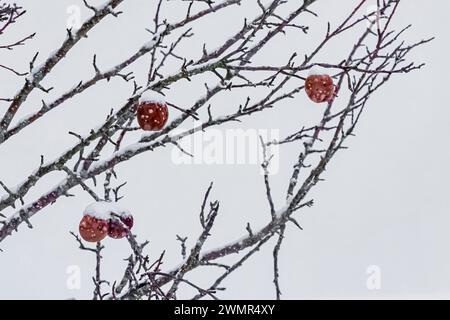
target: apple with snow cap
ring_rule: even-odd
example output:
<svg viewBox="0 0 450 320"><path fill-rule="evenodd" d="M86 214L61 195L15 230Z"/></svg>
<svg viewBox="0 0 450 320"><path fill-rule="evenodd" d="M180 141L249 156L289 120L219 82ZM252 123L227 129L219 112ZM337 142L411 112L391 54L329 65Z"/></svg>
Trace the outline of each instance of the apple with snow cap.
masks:
<svg viewBox="0 0 450 320"><path fill-rule="evenodd" d="M132 215L126 210L121 211L113 212L110 220L109 221L108 236L115 239L120 239L126 237L129 232L134 224L134 219Z"/></svg>
<svg viewBox="0 0 450 320"><path fill-rule="evenodd" d="M306 80L305 85L305 90L308 96L313 102L317 103L330 102L335 96L336 88L330 75L326 72L325 68L314 66L310 71L309 75Z"/></svg>
<svg viewBox="0 0 450 320"><path fill-rule="evenodd" d="M85 241L92 242L98 242L104 239L108 232L108 221L102 220L89 215L85 215L82 219L79 225L79 232L81 236Z"/></svg>
<svg viewBox="0 0 450 320"><path fill-rule="evenodd" d="M92 242L98 242L104 239L108 233L109 225L109 215L104 212L99 210L95 204L91 204L84 211L83 217L80 222L79 227L79 232L81 236L85 241Z"/></svg>
<svg viewBox="0 0 450 320"><path fill-rule="evenodd" d="M126 236L133 225L134 221L133 217L129 211L122 208L116 203L101 201L90 204L84 211L84 215L80 223L79 228L80 235L85 241L92 242L98 242L104 239L107 235L115 239L120 239Z"/></svg>
<svg viewBox="0 0 450 320"><path fill-rule="evenodd" d="M168 120L169 115L168 108L167 104L164 98L160 93L153 91L147 91L141 96L137 110L137 119L140 127L145 131L159 131L163 129Z"/></svg>

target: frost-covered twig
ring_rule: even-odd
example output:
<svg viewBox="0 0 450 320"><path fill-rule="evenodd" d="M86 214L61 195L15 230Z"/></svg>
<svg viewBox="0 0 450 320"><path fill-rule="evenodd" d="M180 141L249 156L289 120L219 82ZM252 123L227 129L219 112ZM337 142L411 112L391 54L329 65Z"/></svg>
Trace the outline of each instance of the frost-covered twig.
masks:
<svg viewBox="0 0 450 320"><path fill-rule="evenodd" d="M342 88L346 81L351 95L346 103L338 103L336 99L332 100L325 109L322 120L315 126L309 129L302 128L299 135L288 143L303 141L298 162L294 165L293 176L289 184L286 204L274 214L275 218L258 231L252 231L240 239L208 252L204 252L199 258L199 263L191 266L190 270L194 269L203 264L218 260L228 255L239 253L248 248L256 248L262 239L272 238L276 233L280 235L273 252L274 258L274 280L277 298L281 298L281 292L279 284L278 256L287 223L291 222L300 227L298 223L292 216L295 211L311 205L312 201L302 202L308 193L321 179L322 174L333 157L339 151L345 149L344 142L351 137L370 96L384 85L393 75L397 74L396 70L403 70L401 64L405 62L406 54L419 45L429 42L431 39L424 40L411 45L400 44L393 45L399 34L388 33L394 38L385 37L372 49L365 52L361 49L366 38L370 35L370 31L365 31L355 44L336 76L338 80L338 87ZM239 113L216 119L211 119L198 128L204 130L208 125L215 124L239 118ZM387 1L381 11L390 18L395 12L398 1ZM316 154L321 154L315 165L306 164L305 160ZM159 285L163 285L171 281L170 277L160 277L158 281ZM308 171L305 180L299 182L300 170ZM141 283L139 287L140 293L145 293L145 283ZM322 138L323 134L331 132L331 139ZM261 101L262 106L274 97L270 96L265 100ZM175 269L168 273L173 275L178 273L181 269ZM413 70L418 69L411 64L407 66ZM343 25L340 29L350 30ZM255 110L252 108L244 108L244 110ZM275 141L268 144L280 143ZM204 296L200 294L197 298Z"/></svg>
<svg viewBox="0 0 450 320"><path fill-rule="evenodd" d="M207 44L198 47L197 58L189 57L179 50L179 43L195 35L190 26L200 18L225 12L226 7L242 4L240 0L210 1L189 1L185 18L179 22L170 24L162 16L164 0L155 1L156 11L151 41L113 68L102 72L95 58L93 62L95 75L50 103L44 103L41 109L10 129L11 120L17 110L31 92L59 61L49 57L50 69L44 66L34 70L45 70L43 76L33 73L22 94L15 97L3 120L3 142L74 96L94 87L99 81L113 77L136 81L130 73L122 72L145 54L151 55L146 83L135 83L130 97L108 115L105 121L85 135L71 133L77 140L73 146L52 161L44 162L15 187L2 185L7 194L0 198L0 211L15 205L18 199L25 201L29 192L42 178L55 171L65 172L66 176L60 183L28 204L23 204L14 214L4 214L0 231L1 242L23 223L31 227L30 219L48 205L67 195L73 187L80 186L97 200L97 186L89 187L87 181L91 179L95 181L104 174L104 199L111 200L111 190L118 201L118 191L124 183L114 188L111 180L116 174L117 165L148 151L155 152L166 146L182 147L179 141L196 133L233 122L239 123L251 116L281 107L289 99L294 99L304 91L304 83L310 69L320 67L326 70L336 82L337 95L324 106L322 117L313 125L301 125L286 137L277 141L263 141L264 160L263 164L265 195L269 204L270 218L261 228L253 230L249 225L242 227L243 236L213 249L205 250L206 239L210 236L219 208L219 202L208 203L212 185L206 191L199 216L202 232L190 252L186 252L186 238L177 237L181 243L183 260L179 266L165 271L161 270L163 253L152 266L142 250L147 241L140 245L129 231L127 238L132 252L122 279L114 283L109 299L176 299L179 288L183 283L198 290L195 300L207 296L215 298L222 282L271 239L277 238L273 251L273 267L276 298L281 299L279 260L280 250L289 222L302 229L294 214L312 205L312 201L306 198L310 192L322 179L323 173L337 152L345 149L371 96L393 77L420 69L424 65L410 62L408 56L412 49L431 41L427 39L409 45L401 40L402 35L408 27L395 32L391 22L398 9L400 0L380 1L379 11L385 20L377 22L377 32L363 26L369 18L362 10L365 0L360 1L335 29L328 23L325 36L317 46L307 53L292 52L286 62L275 61L262 65L256 62L258 54L276 38L288 30L305 34L309 29L298 21L303 13L311 13L310 6L319 0L299 1L289 13L284 10L285 0L274 0L264 3L257 1L254 18L246 17L242 27L228 37L215 49L210 50ZM209 81L200 92L195 92L195 102L188 109L173 107L174 113L179 113L161 131L145 135L131 142L124 136L132 131L137 107L143 95L160 93L170 97L170 90L183 79L199 83L204 74L214 75L215 81ZM290 144L298 150L287 186L286 200L279 204L273 196L269 178L270 158L267 147L276 144L282 146ZM362 28L362 35L355 36L355 44L344 56L333 61L318 61L318 57L332 40ZM213 281L208 289L203 289L188 279L190 271L206 266L223 268L224 273ZM246 96L240 104L219 111L218 99L238 90L245 90ZM103 299L99 286L103 283L98 272L95 278L96 298ZM200 122L188 130L182 126L191 116ZM224 264L222 258L237 255L235 264ZM98 24L101 9L92 8ZM69 161L76 161L73 171L68 168ZM180 29L178 34L170 36L174 29ZM106 146L114 145L112 155ZM260 89L258 94L253 94L252 88ZM165 71L170 63L172 72Z"/></svg>
<svg viewBox="0 0 450 320"><path fill-rule="evenodd" d="M174 275L174 279L173 283L171 287L168 291L167 296L169 299L173 297L175 293L178 289L178 286L183 279L186 273L187 272L192 269L194 265L198 263L201 251L204 245L206 240L210 234L212 228L214 224L216 218L219 211L219 201L215 201L210 203L209 213L208 214L204 221L204 225L203 230L197 241L195 245L192 249L185 263L179 268L178 272ZM205 198L206 200L208 195L209 195L210 189L208 189Z"/></svg>
<svg viewBox="0 0 450 320"><path fill-rule="evenodd" d="M58 107L70 99L81 94L88 89L93 87L102 80L109 80L115 77L119 77L128 82L133 79L131 74L121 74L122 71L153 50L157 50L163 40L174 31L211 13L216 12L240 1L233 0L211 7L188 19L185 19L175 23L165 25L164 30L154 34L149 42L147 42L133 54L117 65L101 72L96 65L94 59L94 68L96 72L93 77L88 80L81 81L65 93L51 102L47 102L37 111L27 116L11 128L4 132L4 137L2 143L7 140L20 131L44 116L49 112ZM164 62L162 62L157 71L161 68Z"/></svg>
<svg viewBox="0 0 450 320"><path fill-rule="evenodd" d="M67 37L63 43L54 53L49 56L43 64L30 70L30 74L27 78L24 85L15 96L11 104L6 112L0 122L0 142L4 141L4 135L14 117L18 110L28 97L33 90L40 87L41 82L66 55L81 39L85 38L89 31L90 31L101 21L106 17L110 15L115 15L114 9L121 4L125 0L109 0L104 6L96 9L93 16L83 23L81 27L75 32L71 30L67 30Z"/></svg>
<svg viewBox="0 0 450 320"><path fill-rule="evenodd" d="M108 294L102 294L101 285L109 282L101 279L101 261L102 259L101 252L105 247L99 242L96 243L96 247L95 249L87 247L82 240L78 235L71 231L70 233L75 239L79 245L80 250L88 251L94 253L96 258L95 271L95 275L92 279L94 284L94 293L93 300L102 300Z"/></svg>

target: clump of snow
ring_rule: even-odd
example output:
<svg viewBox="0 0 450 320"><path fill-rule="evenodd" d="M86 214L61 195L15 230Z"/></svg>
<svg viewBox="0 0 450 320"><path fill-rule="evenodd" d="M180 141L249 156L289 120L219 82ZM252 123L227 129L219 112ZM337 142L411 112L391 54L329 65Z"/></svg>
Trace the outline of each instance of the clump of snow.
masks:
<svg viewBox="0 0 450 320"><path fill-rule="evenodd" d="M277 210L275 211L275 215L277 218L281 218L287 211L291 204L292 198L290 200L288 197L287 203L283 206Z"/></svg>
<svg viewBox="0 0 450 320"><path fill-rule="evenodd" d="M156 44L160 41L162 32L161 30L160 32L156 33L151 40L144 44L142 48L146 50L149 50L154 48Z"/></svg>
<svg viewBox="0 0 450 320"><path fill-rule="evenodd" d="M321 76L322 75L329 75L327 68L322 67L318 65L314 65L309 71L309 76L317 75Z"/></svg>
<svg viewBox="0 0 450 320"><path fill-rule="evenodd" d="M148 90L148 91L143 92L139 100L140 103L154 103L162 105L165 105L166 103L165 97L160 93L152 90Z"/></svg>
<svg viewBox="0 0 450 320"><path fill-rule="evenodd" d="M111 3L111 1L107 0L106 2L101 5L100 5L95 9L98 11L99 11L103 10L107 8L109 10L113 10L112 6L110 5Z"/></svg>
<svg viewBox="0 0 450 320"><path fill-rule="evenodd" d="M95 202L91 204L86 207L83 214L91 216L100 219L107 220L111 218L113 213L122 217L128 217L132 214L127 210L123 208L116 203L111 202L99 201L100 202Z"/></svg>

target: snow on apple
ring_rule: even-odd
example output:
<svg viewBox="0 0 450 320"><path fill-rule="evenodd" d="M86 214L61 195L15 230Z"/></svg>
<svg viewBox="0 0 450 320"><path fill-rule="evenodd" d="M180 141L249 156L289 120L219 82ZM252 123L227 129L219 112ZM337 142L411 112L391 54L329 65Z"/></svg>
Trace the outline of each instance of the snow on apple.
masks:
<svg viewBox="0 0 450 320"><path fill-rule="evenodd" d="M154 91L147 91L142 94L139 101L139 105L137 111L137 119L140 127L145 131L159 131L163 129L168 120L169 114L167 104L165 100L163 95Z"/></svg>
<svg viewBox="0 0 450 320"><path fill-rule="evenodd" d="M140 104L145 103L153 103L162 105L166 105L166 101L165 97L161 93L151 90L147 90L141 94L139 101Z"/></svg>
<svg viewBox="0 0 450 320"><path fill-rule="evenodd" d="M79 227L80 234L83 239L89 242L97 242L103 240L107 235L115 239L120 239L126 236L131 228L133 227L134 221L133 217L129 211L121 207L117 203L102 201L98 201L87 206L84 211L82 220L81 221Z"/></svg>

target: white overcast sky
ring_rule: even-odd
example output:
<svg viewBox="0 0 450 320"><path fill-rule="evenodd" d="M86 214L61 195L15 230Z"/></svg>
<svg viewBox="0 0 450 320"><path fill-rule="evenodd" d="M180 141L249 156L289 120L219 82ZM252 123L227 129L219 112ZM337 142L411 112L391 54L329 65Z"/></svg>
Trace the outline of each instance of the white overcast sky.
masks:
<svg viewBox="0 0 450 320"><path fill-rule="evenodd" d="M447 84L449 39L448 17L450 2L442 0L427 1L403 0L395 20L395 26L414 25L405 38L412 41L436 35L436 41L413 52L412 59L428 64L419 72L398 76L372 98L353 139L348 142L349 150L340 153L328 168L322 183L313 192L315 206L300 213L299 220L305 231L289 227L280 255L281 287L285 299L329 298L450 298L450 232L449 162L450 115ZM221 211L213 235L206 247L211 248L242 236L247 222L259 227L269 218L262 179L257 165L174 165L169 149L145 154L117 167L120 179L128 181L122 203L134 213L139 239L150 239L149 252L154 259L166 248L167 255L164 267L169 269L180 262L179 245L174 238L176 234L189 236L191 246L200 231L197 214L204 192L210 181L214 181L213 198L221 201ZM79 249L68 231L76 231L83 210L90 198L76 189L77 198L62 199L33 218L34 230L20 227L20 231L0 244L0 298L91 298L94 256ZM41 153L49 161L75 142L69 131L84 133L102 121L110 108L121 104L129 93L129 86L116 79L109 84L104 83L69 102L0 147L0 179L8 185L16 185L39 164ZM93 30L68 56L43 83L56 88L53 97L92 75L91 56L97 53L99 68L113 66L148 40L148 34L144 29L152 23L155 1L129 0L119 7L124 12L119 19L108 18ZM23 70L35 52L40 51L40 62L64 40L69 6L82 4L77 0L15 0L29 11L5 36L5 41L37 31L35 39L14 52L0 52L0 62ZM307 52L322 38L328 21L336 25L359 0L321 0L312 7L319 17L304 16L312 28L310 35L296 34L277 38L262 58L275 64L283 63L292 51ZM219 294L223 298L246 299L272 299L272 242L223 284L229 289ZM198 54L204 41L213 48L241 25L243 16L254 16L250 0L246 4L204 21L195 28L196 36L185 49L188 56ZM279 129L282 136L293 132L303 122L314 121L321 113L320 107L308 105L305 97L287 104L282 112L270 112L245 121L241 127L248 129ZM126 241L107 240L104 255L104 276L109 280L119 279L125 266L124 259L129 253ZM280 172L271 178L278 207L282 205L290 170L297 154L296 148L282 148L280 159ZM320 59L337 62L342 51L352 46L358 34L351 32L325 50ZM23 81L0 71L0 96L12 96ZM178 104L191 103L195 98L192 88L183 83L175 87L169 98ZM79 266L82 278L81 289L72 291L67 286L67 269L71 266ZM29 201L61 180L62 174L53 174L41 181L30 194ZM377 266L381 272L381 289L369 291L366 285L369 266ZM215 271L210 268L192 274L192 280L206 287L214 278ZM36 91L20 112L20 117L39 107L42 93ZM144 81L149 60L146 56L131 68L140 82ZM164 13L172 22L182 16L182 11L173 9ZM237 105L242 99L224 99L220 103ZM83 7L81 12L84 20L91 13ZM181 296L189 297L192 292L186 289ZM0 102L0 111L8 105ZM92 5L105 2L91 0Z"/></svg>

